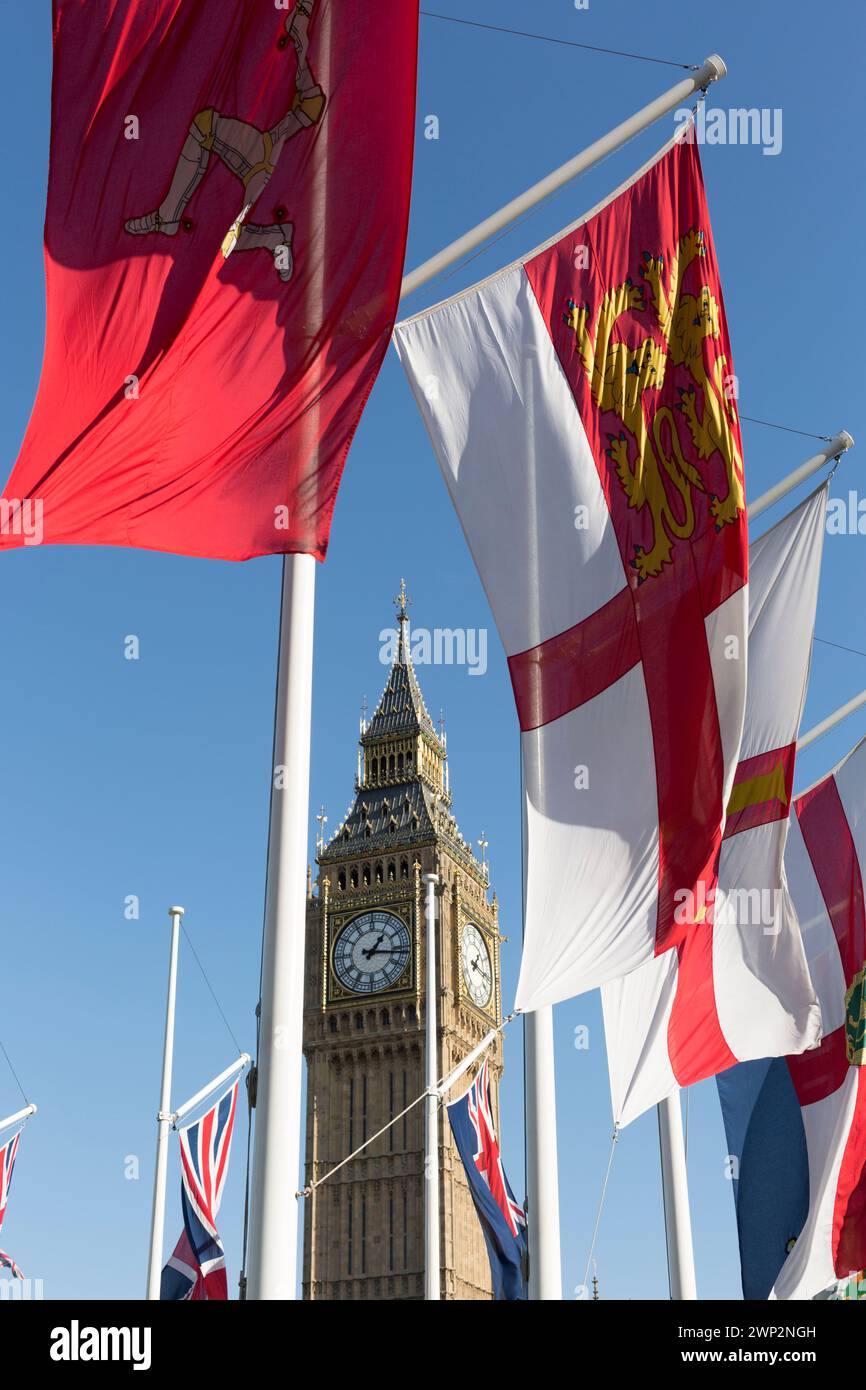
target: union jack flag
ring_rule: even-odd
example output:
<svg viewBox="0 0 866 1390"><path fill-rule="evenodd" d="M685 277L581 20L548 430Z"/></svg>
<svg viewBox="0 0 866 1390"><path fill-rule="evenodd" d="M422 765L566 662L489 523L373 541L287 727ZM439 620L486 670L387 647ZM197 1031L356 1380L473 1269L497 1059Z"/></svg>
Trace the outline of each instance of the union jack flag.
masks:
<svg viewBox="0 0 866 1390"><path fill-rule="evenodd" d="M215 1223L221 1201L227 1173L239 1084L236 1080L232 1087L196 1122L179 1131L182 1170L182 1204L184 1231L162 1272L160 1296L162 1300L200 1301L228 1300L224 1250Z"/></svg>
<svg viewBox="0 0 866 1390"><path fill-rule="evenodd" d="M518 1300L527 1298L526 1276L527 1256L526 1221L524 1210L516 1201L505 1174L493 1120L488 1061L486 1059L480 1072L466 1093L446 1107L455 1141L466 1171L469 1187L481 1224L491 1265L494 1297L499 1300Z"/></svg>
<svg viewBox="0 0 866 1390"><path fill-rule="evenodd" d="M14 1278L17 1278L23 1281L25 1277L20 1269L10 1256L0 1250L0 1269L8 1269Z"/></svg>
<svg viewBox="0 0 866 1390"><path fill-rule="evenodd" d="M21 1132L20 1128L6 1143L0 1150L0 1228L2 1228L8 1200L8 1194L19 1141ZM22 1272L11 1258L0 1250L0 1268L10 1270L13 1276L20 1279L24 1278Z"/></svg>

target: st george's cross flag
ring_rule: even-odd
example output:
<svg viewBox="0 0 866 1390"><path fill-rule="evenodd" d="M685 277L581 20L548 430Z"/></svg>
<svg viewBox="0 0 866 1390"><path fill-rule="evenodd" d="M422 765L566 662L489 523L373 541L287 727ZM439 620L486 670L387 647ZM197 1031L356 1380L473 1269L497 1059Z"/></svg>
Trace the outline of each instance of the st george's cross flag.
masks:
<svg viewBox="0 0 866 1390"><path fill-rule="evenodd" d="M290 7L265 0L87 0L54 0L52 118L45 244L47 319L42 376L26 436L5 492L0 547L47 542L131 546L236 560L271 552L324 553L345 456L387 346L398 300L407 226L413 140L418 0L294 0Z"/></svg>
<svg viewBox="0 0 866 1390"><path fill-rule="evenodd" d="M725 659L732 637L745 649L747 549L742 450L728 335L697 144L677 138L613 196L540 249L458 296L397 325L395 341L494 614L508 659L522 736L527 870L525 936L517 1005L526 1010L550 1004L601 984L680 944L695 923L675 920L675 893L685 889L699 904L714 887L726 805L737 761L745 700L746 662Z"/></svg>
<svg viewBox="0 0 866 1390"><path fill-rule="evenodd" d="M21 1133L20 1128L5 1143L0 1150L0 1231L5 1217L10 1185ZM0 1269L8 1269L13 1277L23 1280L24 1276L11 1257L0 1249Z"/></svg>
<svg viewBox="0 0 866 1390"><path fill-rule="evenodd" d="M184 1230L173 1253L162 1272L160 1300L204 1301L228 1300L225 1255L216 1226L216 1222L227 1174L239 1082L237 1081L205 1115L179 1132L182 1173L182 1202Z"/></svg>
<svg viewBox="0 0 866 1390"><path fill-rule="evenodd" d="M470 1192L482 1229L490 1263L494 1299L506 1301L527 1299L527 1245L525 1212L515 1199L504 1170L493 1117L488 1061L486 1059L476 1079L465 1093L447 1106L450 1125L466 1174Z"/></svg>
<svg viewBox="0 0 866 1390"><path fill-rule="evenodd" d="M827 777L795 799L785 857L788 878L823 1019L821 1045L800 1055L753 1062L730 1070L717 1079L730 1152L737 1164L733 1171L744 1297L751 1299L811 1299L843 1280L858 1289L866 1260L866 906L866 738Z"/></svg>
<svg viewBox="0 0 866 1390"><path fill-rule="evenodd" d="M717 889L703 917L677 949L601 989L614 1119L623 1126L673 1092L748 1059L803 1051L820 1038L820 1014L784 872L796 746L807 688L824 537L827 489L825 484L750 547L749 567L748 691L744 735L727 813Z"/></svg>

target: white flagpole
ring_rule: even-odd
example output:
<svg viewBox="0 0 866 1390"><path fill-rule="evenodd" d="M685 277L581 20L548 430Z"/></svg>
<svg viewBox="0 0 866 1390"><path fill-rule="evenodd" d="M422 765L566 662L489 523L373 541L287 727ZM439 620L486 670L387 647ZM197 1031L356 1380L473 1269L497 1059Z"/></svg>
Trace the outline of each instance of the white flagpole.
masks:
<svg viewBox="0 0 866 1390"><path fill-rule="evenodd" d="M427 887L426 910L426 1083L428 1091L425 1103L425 1155L424 1178L425 1250L425 1300L439 1301L441 1297L440 1282L440 1234L439 1153L438 1035L436 923L436 888L439 882L437 873L423 875Z"/></svg>
<svg viewBox="0 0 866 1390"><path fill-rule="evenodd" d="M308 825L315 573L316 559L304 553L284 556L277 701L266 900L250 1232L247 1271L249 1299L295 1299L298 1204L295 1196L300 1171L304 952L306 897L305 875Z"/></svg>
<svg viewBox="0 0 866 1390"><path fill-rule="evenodd" d="M843 430L827 443L824 448L809 458L800 466L748 505L747 515L750 522L830 461L853 447L855 442L853 438L848 432Z"/></svg>
<svg viewBox="0 0 866 1390"><path fill-rule="evenodd" d="M411 293L481 245L491 237L577 176L582 174L636 136L660 118L685 103L696 91L725 76L727 70L724 61L717 55L710 55L699 68L581 152L490 216L404 277L401 289L401 299Z"/></svg>
<svg viewBox="0 0 866 1390"><path fill-rule="evenodd" d="M686 1160L680 1094L678 1090L657 1105L670 1294L671 1300L692 1301L697 1299L696 1279L689 1205Z"/></svg>
<svg viewBox="0 0 866 1390"><path fill-rule="evenodd" d="M197 1092L189 1099L177 1108L172 1117L172 1123L175 1124L199 1104L204 1099L238 1072L243 1070L251 1061L249 1054L242 1053L236 1061L226 1068L216 1077Z"/></svg>
<svg viewBox="0 0 866 1390"><path fill-rule="evenodd" d="M0 1119L0 1132L10 1127L18 1122L28 1119L37 1112L37 1106L31 1102L24 1108L4 1119Z"/></svg>
<svg viewBox="0 0 866 1390"><path fill-rule="evenodd" d="M488 1031L477 1046L442 1081L437 1084L437 1090L440 1097L444 1098L453 1087L469 1070L477 1059L489 1048L496 1038L501 1029L495 1028Z"/></svg>
<svg viewBox="0 0 866 1390"><path fill-rule="evenodd" d="M171 921L170 951L162 1073L159 1111L157 1117L157 1142L150 1247L147 1283L147 1300L159 1300L162 1265L169 1135L173 1118L170 1107L174 1038L178 952L180 921L185 912L182 907L173 906L168 910Z"/></svg>
<svg viewBox="0 0 866 1390"><path fill-rule="evenodd" d="M298 1203L296 1197L302 1157L303 1005L306 916L306 889L316 560L309 554L288 554L283 557L282 590L266 898L255 1103L256 1108L246 1292L252 1300L292 1300L296 1298ZM309 244L309 281L305 298L306 318L311 336L319 331L322 320L327 265L328 139L315 145L311 211L317 242ZM320 9L315 0L312 12L316 76L328 100L331 92L332 5ZM305 415L307 476L314 481L318 463L319 408L315 397Z"/></svg>
<svg viewBox="0 0 866 1390"><path fill-rule="evenodd" d="M866 690L864 690L815 725L797 740L797 751L800 751L841 722L848 716L866 703Z"/></svg>
<svg viewBox="0 0 866 1390"><path fill-rule="evenodd" d="M562 1295L554 1052L553 1007L545 1007L525 1015L526 1154L526 1181L528 1197L529 1294L530 1300L561 1301Z"/></svg>

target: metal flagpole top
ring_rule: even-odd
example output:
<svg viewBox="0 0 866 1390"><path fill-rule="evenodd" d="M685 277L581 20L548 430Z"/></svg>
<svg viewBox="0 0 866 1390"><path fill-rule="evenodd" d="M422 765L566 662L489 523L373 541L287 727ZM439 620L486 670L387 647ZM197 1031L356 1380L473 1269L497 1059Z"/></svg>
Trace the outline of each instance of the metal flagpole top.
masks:
<svg viewBox="0 0 866 1390"><path fill-rule="evenodd" d="M33 1103L28 1103L27 1106L4 1119L0 1119L0 1132L16 1123L30 1118L37 1113L37 1106Z"/></svg>
<svg viewBox="0 0 866 1390"><path fill-rule="evenodd" d="M833 728L866 703L866 689L841 706L835 711L823 719L798 738L796 747L798 752L804 749L825 733Z"/></svg>
<svg viewBox="0 0 866 1390"><path fill-rule="evenodd" d="M701 67L694 74L695 85L702 87L710 82L724 78L727 74L727 67L720 55L714 53L708 56Z"/></svg>
<svg viewBox="0 0 866 1390"><path fill-rule="evenodd" d="M252 1061L251 1055L243 1051L237 1059L175 1110L172 1116L172 1121L174 1126L200 1102L208 1096L238 1072L247 1067Z"/></svg>
<svg viewBox="0 0 866 1390"><path fill-rule="evenodd" d="M579 153L403 277L400 295L401 300L470 253L517 218L523 215L580 174L585 172L663 116L681 106L694 94L727 75L726 65L720 55L712 54L697 68L673 86Z"/></svg>
<svg viewBox="0 0 866 1390"><path fill-rule="evenodd" d="M171 917L177 916L182 917L185 913L185 909L181 906L173 906L168 909L168 915Z"/></svg>
<svg viewBox="0 0 866 1390"><path fill-rule="evenodd" d="M823 444L822 449L808 459L804 463L750 503L746 509L749 523L818 470L834 459L838 460L842 454L853 448L855 442L852 435L845 429Z"/></svg>

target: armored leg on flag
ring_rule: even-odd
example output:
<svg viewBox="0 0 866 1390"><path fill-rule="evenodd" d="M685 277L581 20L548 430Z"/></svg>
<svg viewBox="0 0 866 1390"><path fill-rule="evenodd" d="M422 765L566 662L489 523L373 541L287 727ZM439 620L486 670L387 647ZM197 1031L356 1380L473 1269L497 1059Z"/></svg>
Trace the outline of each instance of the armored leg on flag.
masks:
<svg viewBox="0 0 866 1390"><path fill-rule="evenodd" d="M324 555L345 455L386 350L397 306L405 245L411 175L417 36L417 0L296 0L290 11L250 0L218 6L195 0L56 1L50 173L45 228L47 311L45 349L37 401L6 494L40 502L43 542L131 546L226 559L273 553ZM0 536L0 547L23 544L18 529ZM376 198L357 197L357 190L374 186Z"/></svg>

